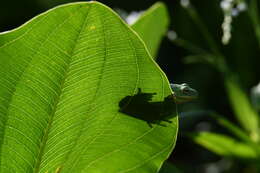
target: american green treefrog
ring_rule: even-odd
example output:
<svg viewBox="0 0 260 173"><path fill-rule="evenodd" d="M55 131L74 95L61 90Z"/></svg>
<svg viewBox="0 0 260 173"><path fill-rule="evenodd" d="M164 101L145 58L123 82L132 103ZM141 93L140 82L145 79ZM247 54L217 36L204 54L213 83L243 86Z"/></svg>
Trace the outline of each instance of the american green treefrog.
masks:
<svg viewBox="0 0 260 173"><path fill-rule="evenodd" d="M182 84L170 84L171 88L173 92L173 93L172 97L173 95L174 101L178 104L188 102L193 100L197 98L198 97L198 93L195 89L191 88L188 84L184 83Z"/></svg>

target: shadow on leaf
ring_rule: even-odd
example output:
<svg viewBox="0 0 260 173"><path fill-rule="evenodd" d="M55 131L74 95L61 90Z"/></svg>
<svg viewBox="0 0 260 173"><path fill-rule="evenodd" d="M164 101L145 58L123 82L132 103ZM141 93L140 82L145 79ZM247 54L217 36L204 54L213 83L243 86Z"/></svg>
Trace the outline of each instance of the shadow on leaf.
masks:
<svg viewBox="0 0 260 173"><path fill-rule="evenodd" d="M132 96L127 96L122 99L119 103L119 108L120 106L119 112L120 112L133 117L139 119L146 121L151 128L153 124L157 124L162 126L166 126L165 123L160 123L163 121L168 123L172 123L169 119L176 115L176 104L173 99L171 95L165 97L163 101L156 102L152 102L152 100L153 96L157 94L155 93L142 93L140 88L139 87L138 92L138 93Z"/></svg>

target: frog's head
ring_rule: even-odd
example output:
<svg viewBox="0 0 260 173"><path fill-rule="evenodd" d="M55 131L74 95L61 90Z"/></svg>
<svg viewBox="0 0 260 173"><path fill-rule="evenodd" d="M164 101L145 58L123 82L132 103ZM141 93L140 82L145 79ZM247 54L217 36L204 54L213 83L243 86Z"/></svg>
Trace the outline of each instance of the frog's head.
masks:
<svg viewBox="0 0 260 173"><path fill-rule="evenodd" d="M171 88L173 92L173 96L175 100L176 103L182 103L190 101L196 99L198 97L198 93L195 89L191 88L188 84L184 83L182 84L170 84Z"/></svg>

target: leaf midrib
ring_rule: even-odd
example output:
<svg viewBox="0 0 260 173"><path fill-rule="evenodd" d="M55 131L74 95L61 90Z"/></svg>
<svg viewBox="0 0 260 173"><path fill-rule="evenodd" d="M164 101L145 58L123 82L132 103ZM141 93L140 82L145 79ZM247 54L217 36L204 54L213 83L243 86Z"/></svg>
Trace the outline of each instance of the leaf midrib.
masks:
<svg viewBox="0 0 260 173"><path fill-rule="evenodd" d="M107 53L106 36L104 26L103 24L102 27L102 31L104 42L103 46L104 48L104 52L105 52L103 57L104 57L102 65L100 75L101 73L100 77L99 82L98 80L97 87L95 93L91 102L94 102L95 98L96 98L99 91L99 90L103 76L104 72L104 70L106 62ZM83 131L82 129L81 129L75 140L75 141L72 147L73 149L76 146L79 140L79 137L82 135ZM65 159L65 165L69 156L72 151L72 149L67 155ZM77 159L74 163L73 161L73 165L71 165L70 169L72 170L73 168L76 164L78 160ZM100 134L96 135L90 143L92 143L96 138L96 137ZM101 21L102 25L104 22L102 19ZM90 110L87 112L91 112L91 108L92 109L90 106ZM98 19L100 19L99 17Z"/></svg>

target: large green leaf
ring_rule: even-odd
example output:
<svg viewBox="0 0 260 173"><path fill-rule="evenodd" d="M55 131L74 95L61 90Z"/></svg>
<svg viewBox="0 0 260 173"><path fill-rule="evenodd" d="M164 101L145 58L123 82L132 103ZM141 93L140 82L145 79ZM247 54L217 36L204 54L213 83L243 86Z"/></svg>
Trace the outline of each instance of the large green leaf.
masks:
<svg viewBox="0 0 260 173"><path fill-rule="evenodd" d="M138 19L131 27L138 33L145 43L153 58L155 58L160 44L162 39L164 36L168 28L169 22L169 18L166 6L162 3L158 2L151 7L141 15Z"/></svg>
<svg viewBox="0 0 260 173"><path fill-rule="evenodd" d="M230 157L245 159L257 159L258 155L254 148L247 144L242 142L240 142L230 137L224 135L212 133L204 132L200 132L202 133L194 133L189 135L195 142L203 146L213 152L223 156Z"/></svg>
<svg viewBox="0 0 260 173"><path fill-rule="evenodd" d="M155 110L156 106L160 108L166 96L170 95L171 91L166 77L149 55L144 44L134 32L109 8L97 2L83 2L61 6L38 16L21 27L12 31L0 34L0 157L0 172L35 173L67 172L71 173L83 172L92 173L137 172L148 173L157 172L163 162L169 155L175 144L177 129L177 116L171 118L172 123L160 122L164 109ZM135 115L122 111L129 106L136 104L140 108L133 111ZM143 111L139 104L152 111ZM141 97L145 103L132 99ZM146 113L146 117L140 116Z"/></svg>

